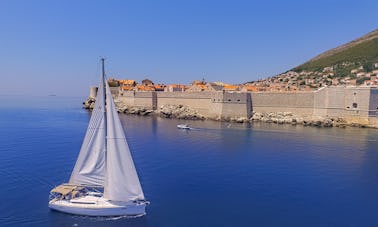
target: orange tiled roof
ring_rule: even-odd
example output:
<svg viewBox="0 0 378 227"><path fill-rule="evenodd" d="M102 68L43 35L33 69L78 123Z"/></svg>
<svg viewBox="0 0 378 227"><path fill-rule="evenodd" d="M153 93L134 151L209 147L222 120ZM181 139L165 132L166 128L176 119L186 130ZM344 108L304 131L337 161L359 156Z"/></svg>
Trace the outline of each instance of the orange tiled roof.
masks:
<svg viewBox="0 0 378 227"><path fill-rule="evenodd" d="M126 91L130 91L134 90L134 87L129 85L123 85L122 88L122 90Z"/></svg>
<svg viewBox="0 0 378 227"><path fill-rule="evenodd" d="M135 80L119 80L119 82L125 85L131 85L136 84Z"/></svg>
<svg viewBox="0 0 378 227"><path fill-rule="evenodd" d="M223 86L224 90L234 90L232 91L238 90L239 86L235 85L226 84Z"/></svg>
<svg viewBox="0 0 378 227"><path fill-rule="evenodd" d="M159 84L153 86L155 87L153 88L158 89L164 89L165 85Z"/></svg>
<svg viewBox="0 0 378 227"><path fill-rule="evenodd" d="M155 91L155 88L150 86L141 85L137 85L136 88L136 90L141 91Z"/></svg>

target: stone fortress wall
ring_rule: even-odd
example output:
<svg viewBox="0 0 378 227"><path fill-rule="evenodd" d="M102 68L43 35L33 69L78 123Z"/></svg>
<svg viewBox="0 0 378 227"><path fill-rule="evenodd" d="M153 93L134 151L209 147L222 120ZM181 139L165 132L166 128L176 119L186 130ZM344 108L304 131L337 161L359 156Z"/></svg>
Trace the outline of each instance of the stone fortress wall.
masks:
<svg viewBox="0 0 378 227"><path fill-rule="evenodd" d="M298 115L312 115L314 108L314 99L315 95L314 92L300 92L292 93L294 92L287 93L279 92L281 93L275 92L260 92L256 93L252 93L252 104L254 112L292 112Z"/></svg>
<svg viewBox="0 0 378 227"><path fill-rule="evenodd" d="M206 117L216 119L224 119L236 117L241 117L250 118L252 114L251 97L251 93L234 93L212 92L143 92L125 91L116 96L116 99L126 105L140 107L155 109L165 105L183 105L195 110L200 114Z"/></svg>
<svg viewBox="0 0 378 227"><path fill-rule="evenodd" d="M315 96L314 111L313 115L328 116L336 116L341 117L347 120L347 121L362 124L377 125L378 111L378 88L362 87L331 87L321 89L315 92Z"/></svg>
<svg viewBox="0 0 378 227"><path fill-rule="evenodd" d="M149 108L155 110L165 105L182 105L187 106L196 111L203 116L214 119L250 118L254 112L264 113L279 112L290 112L296 115L301 116L341 117L350 122L378 126L378 88L372 87L326 87L313 92L254 92L252 93L246 92L145 92L125 91L121 92L113 88L113 93L117 100L128 106L135 106Z"/></svg>

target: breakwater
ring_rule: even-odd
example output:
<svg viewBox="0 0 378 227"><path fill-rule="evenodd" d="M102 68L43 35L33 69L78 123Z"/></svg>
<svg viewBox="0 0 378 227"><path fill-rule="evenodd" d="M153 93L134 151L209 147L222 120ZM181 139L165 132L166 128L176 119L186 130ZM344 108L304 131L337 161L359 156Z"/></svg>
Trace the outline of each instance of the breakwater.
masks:
<svg viewBox="0 0 378 227"><path fill-rule="evenodd" d="M378 127L378 89L370 87L326 87L313 92L260 92L253 93L243 92L238 93L222 92L146 92L122 91L117 88L113 88L112 92L120 112L127 113L144 115L155 114L165 117L188 119L207 119L242 122L259 121L271 122L280 124L285 123L328 127L333 126L346 127L344 126ZM86 101L93 102L94 93L92 88L90 98ZM88 102L86 106L90 106Z"/></svg>

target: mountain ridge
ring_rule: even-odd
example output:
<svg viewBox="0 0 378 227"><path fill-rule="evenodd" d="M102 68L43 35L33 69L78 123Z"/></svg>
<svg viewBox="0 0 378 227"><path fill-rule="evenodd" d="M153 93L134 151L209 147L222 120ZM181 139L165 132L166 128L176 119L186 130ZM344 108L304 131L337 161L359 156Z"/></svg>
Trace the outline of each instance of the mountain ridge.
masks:
<svg viewBox="0 0 378 227"><path fill-rule="evenodd" d="M317 71L323 69L321 68L330 67L344 63L352 63L348 65L360 66L374 63L378 61L378 29L376 29L352 41L334 48L333 48L318 55L306 62L300 65L293 68L292 70L297 72L305 70L312 71Z"/></svg>
<svg viewBox="0 0 378 227"><path fill-rule="evenodd" d="M355 46L363 42L376 38L378 38L378 29L376 29L371 32L370 32L363 36L353 40L347 43L343 44L339 46L326 51L316 56L308 61L308 62L315 61L324 57L327 57L331 55L336 54L347 49ZM304 64L307 63L306 61Z"/></svg>

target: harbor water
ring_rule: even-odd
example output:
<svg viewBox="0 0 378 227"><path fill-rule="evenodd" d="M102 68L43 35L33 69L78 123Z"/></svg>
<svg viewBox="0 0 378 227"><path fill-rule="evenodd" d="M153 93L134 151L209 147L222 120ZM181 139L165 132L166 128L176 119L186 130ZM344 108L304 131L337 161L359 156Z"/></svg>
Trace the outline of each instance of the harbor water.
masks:
<svg viewBox="0 0 378 227"><path fill-rule="evenodd" d="M355 128L322 128L258 123L244 124L210 121L188 121L120 114L120 116L145 195L151 203L146 209L147 215L137 218L102 218L75 216L48 210L48 193L54 186L67 181L75 163L91 113L81 108L83 98L43 97L0 96L0 193L2 197L0 204L0 226L134 226L138 227L153 226L363 226L378 226L378 130ZM181 123L188 123L193 129L184 131L175 126Z"/></svg>

